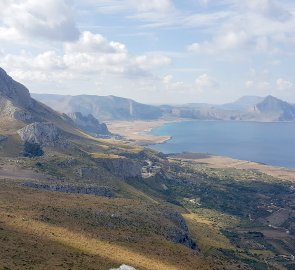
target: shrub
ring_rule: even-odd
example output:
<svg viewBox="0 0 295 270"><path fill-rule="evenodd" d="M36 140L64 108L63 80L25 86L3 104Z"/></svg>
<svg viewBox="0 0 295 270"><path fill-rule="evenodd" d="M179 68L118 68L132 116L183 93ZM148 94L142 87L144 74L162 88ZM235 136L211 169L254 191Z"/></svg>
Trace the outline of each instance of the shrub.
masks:
<svg viewBox="0 0 295 270"><path fill-rule="evenodd" d="M35 143L25 142L24 146L23 155L23 156L28 157L34 157L41 156L45 153L44 152L39 144Z"/></svg>

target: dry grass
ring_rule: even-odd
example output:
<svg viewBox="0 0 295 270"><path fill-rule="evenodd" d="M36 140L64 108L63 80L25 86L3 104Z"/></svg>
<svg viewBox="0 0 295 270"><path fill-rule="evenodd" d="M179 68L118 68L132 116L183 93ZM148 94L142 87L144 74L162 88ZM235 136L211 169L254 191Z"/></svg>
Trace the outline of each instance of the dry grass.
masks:
<svg viewBox="0 0 295 270"><path fill-rule="evenodd" d="M22 144L18 135L14 134L16 135L9 135L7 139L1 142L0 143L0 157L15 157L19 156L19 155L22 150Z"/></svg>
<svg viewBox="0 0 295 270"><path fill-rule="evenodd" d="M226 222L224 215L220 214L220 217L217 212L208 210L205 212L185 214L184 213L184 217L189 227L191 234L198 244L200 248L204 254L210 254L210 250L215 250L219 248L226 249L234 250L235 248L225 236L223 236L220 230L225 227L230 225L233 220L232 218L228 217L228 220Z"/></svg>
<svg viewBox="0 0 295 270"><path fill-rule="evenodd" d="M125 157L123 157L118 155L112 154L100 153L97 152L89 154L91 155L91 157L98 159L120 159Z"/></svg>
<svg viewBox="0 0 295 270"><path fill-rule="evenodd" d="M203 258L193 251L181 245L172 243L151 233L140 240L140 232L134 232L129 236L134 236L139 241L130 241L124 237L130 235L128 231L119 231L89 224L90 220L86 218L68 216L72 209L84 211L95 211L107 211L111 213L114 209L126 211L140 207L141 202L133 200L119 199L112 200L98 197L56 193L30 189L20 187L11 180L0 180L0 247L1 251L0 258L0 268L5 266L11 269L83 269L96 269L103 270L118 266L123 263L145 270L208 269L213 269ZM51 212L49 216L46 211L52 209L68 209L69 212ZM150 217L138 216L140 220L147 221ZM120 240L113 239L121 234L125 236Z"/></svg>

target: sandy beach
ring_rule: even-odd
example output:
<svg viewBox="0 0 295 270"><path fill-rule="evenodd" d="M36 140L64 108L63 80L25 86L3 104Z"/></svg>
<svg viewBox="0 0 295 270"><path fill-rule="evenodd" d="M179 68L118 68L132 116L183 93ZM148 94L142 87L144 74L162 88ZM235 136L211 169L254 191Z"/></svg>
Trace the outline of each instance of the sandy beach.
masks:
<svg viewBox="0 0 295 270"><path fill-rule="evenodd" d="M171 121L161 120L155 120L153 121L115 121L106 123L110 132L123 136L124 138L134 142L135 143L141 145L146 145L163 143L172 138L169 136L156 136L147 134L154 128L161 126L167 123L170 123L180 121L180 120Z"/></svg>

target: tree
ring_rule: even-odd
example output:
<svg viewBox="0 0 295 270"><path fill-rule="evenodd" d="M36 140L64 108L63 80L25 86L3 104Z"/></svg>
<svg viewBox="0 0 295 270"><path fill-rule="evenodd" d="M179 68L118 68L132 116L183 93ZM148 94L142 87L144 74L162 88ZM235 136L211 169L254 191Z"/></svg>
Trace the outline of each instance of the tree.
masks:
<svg viewBox="0 0 295 270"><path fill-rule="evenodd" d="M23 156L32 158L33 157L41 156L45 153L44 152L39 144L35 143L25 142L24 146L23 155Z"/></svg>

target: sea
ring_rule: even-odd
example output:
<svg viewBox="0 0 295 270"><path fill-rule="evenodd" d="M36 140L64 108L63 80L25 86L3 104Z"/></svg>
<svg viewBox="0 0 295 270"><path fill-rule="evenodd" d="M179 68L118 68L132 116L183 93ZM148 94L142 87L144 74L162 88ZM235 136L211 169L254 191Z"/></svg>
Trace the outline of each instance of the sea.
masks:
<svg viewBox="0 0 295 270"><path fill-rule="evenodd" d="M227 121L185 121L165 124L152 130L149 134L156 135L162 135L171 136L171 139L162 144L151 145L150 147L164 153L177 153L188 152L205 153L213 155L218 155L231 157L237 159L251 161L274 166L280 166L295 169L295 122L273 122L269 123L251 122Z"/></svg>

